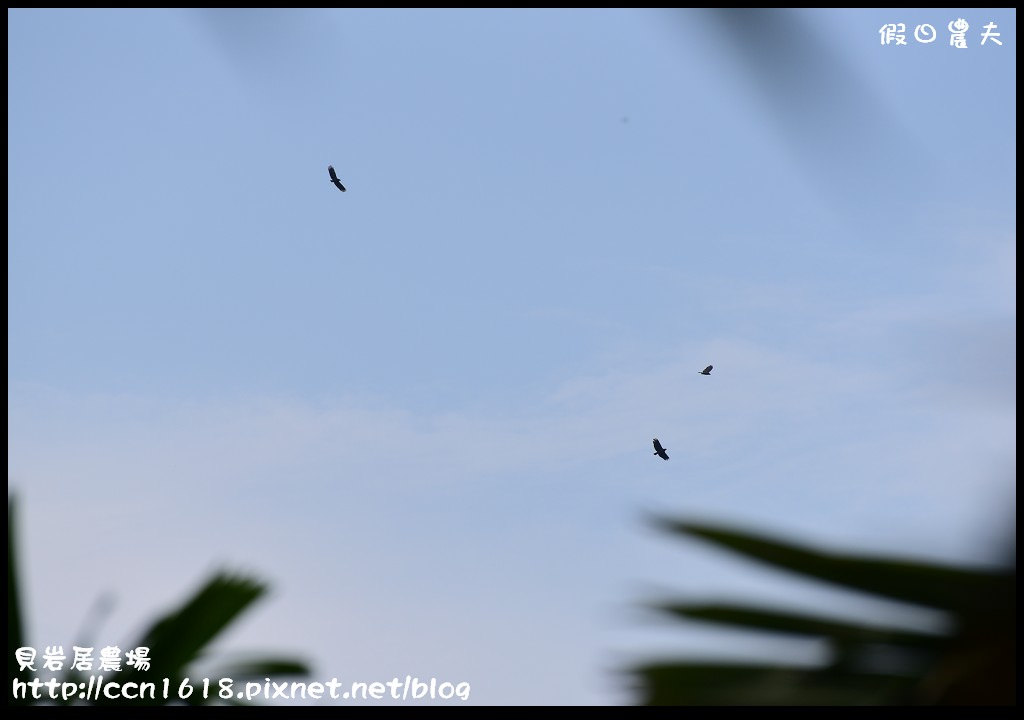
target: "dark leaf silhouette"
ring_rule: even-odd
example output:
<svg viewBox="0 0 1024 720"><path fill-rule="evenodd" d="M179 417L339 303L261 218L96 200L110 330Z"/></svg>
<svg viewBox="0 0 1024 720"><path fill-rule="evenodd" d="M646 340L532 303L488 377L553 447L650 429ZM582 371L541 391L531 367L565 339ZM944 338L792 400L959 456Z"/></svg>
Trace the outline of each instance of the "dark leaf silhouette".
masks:
<svg viewBox="0 0 1024 720"><path fill-rule="evenodd" d="M818 637L827 637L840 642L864 642L897 644L931 649L937 647L943 639L941 635L858 624L826 617L764 609L755 607L729 604L666 604L657 608L665 612L684 618L760 630Z"/></svg>
<svg viewBox="0 0 1024 720"><path fill-rule="evenodd" d="M29 681L33 678L28 671L20 672L14 651L25 645L24 641L23 620L20 602L21 595L18 580L15 522L15 502L13 497L9 497L8 522L8 674L9 680L18 679L24 681ZM24 704L29 701L9 696L7 701L11 704Z"/></svg>
<svg viewBox="0 0 1024 720"><path fill-rule="evenodd" d="M902 601L948 610L986 606L986 597L1005 589L1005 577L990 572L892 559L875 559L811 549L758 535L700 523L662 519L654 521L662 528L674 533L707 541L718 546L780 568L850 588Z"/></svg>
<svg viewBox="0 0 1024 720"><path fill-rule="evenodd" d="M953 619L948 632L927 633L912 629L740 603L657 603L654 608L678 618L792 637L824 639L831 651L829 661L817 668L778 664L738 664L680 661L643 664L633 669L642 704L736 705L959 704L1007 705L1016 703L1016 570L964 568L892 558L876 558L818 550L782 540L703 523L657 519L654 524L671 533L699 539L744 556L802 576L861 592L946 611Z"/></svg>
<svg viewBox="0 0 1024 720"><path fill-rule="evenodd" d="M205 659L204 654L209 645L255 602L266 593L266 585L251 578L221 572L214 575L180 606L157 619L129 649L149 647L150 668L139 672L135 666L122 663L117 682L153 682L154 678L168 678L175 688L184 677L196 677L191 667L197 660ZM287 675L305 676L310 672L307 664L297 658L253 658L227 665L217 673L206 673L212 683L209 697L203 698L201 692L195 692L185 701L191 704L203 704L220 702L214 687L221 677L239 680ZM34 675L28 671L19 674L14 651L26 644L19 602L20 592L16 568L14 500L9 497L8 542L8 641L9 677L29 681ZM170 698L128 700L124 698L95 700L94 704L113 705L178 703L172 692ZM78 683L86 682L86 677L78 671L69 670L60 681ZM8 698L11 703L30 703L35 701L30 696L25 700Z"/></svg>
<svg viewBox="0 0 1024 720"><path fill-rule="evenodd" d="M190 674L190 668L195 661L202 659L204 650L252 604L266 593L266 586L250 578L234 576L223 572L214 575L185 603L156 621L151 626L132 647L149 647L153 665L147 670L141 673L133 667L124 667L119 675L119 682L150 680L154 677L168 677L174 686ZM257 660L209 673L212 686L224 677L237 681L255 677L264 678L272 670L275 675L308 675L309 667L301 660L273 658ZM203 698L197 691L186 701L192 704L204 704L218 701L217 693L211 692L209 698ZM124 698L113 701L101 701L97 704L126 704ZM68 677L71 682L82 682L74 677ZM148 704L140 699L139 704ZM239 672L235 676L228 672Z"/></svg>

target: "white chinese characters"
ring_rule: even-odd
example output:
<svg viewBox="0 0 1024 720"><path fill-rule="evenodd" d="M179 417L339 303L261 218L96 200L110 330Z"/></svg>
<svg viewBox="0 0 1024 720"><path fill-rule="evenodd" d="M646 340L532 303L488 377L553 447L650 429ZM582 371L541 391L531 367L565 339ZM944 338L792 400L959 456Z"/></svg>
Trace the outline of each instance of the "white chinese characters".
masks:
<svg viewBox="0 0 1024 720"><path fill-rule="evenodd" d="M996 44L1002 46L1002 41L998 39L1001 34L993 31L998 27L994 22L990 22L982 27L985 31L982 35L981 45L985 44L987 40L991 39Z"/></svg>
<svg viewBox="0 0 1024 720"><path fill-rule="evenodd" d="M950 45L956 48L963 49L967 49L966 34L969 28L968 22L961 17L956 20L948 23L947 27L950 33Z"/></svg>
<svg viewBox="0 0 1024 720"><path fill-rule="evenodd" d="M85 647L73 646L74 657L70 669L84 672L93 670L93 659L92 655L93 647Z"/></svg>
<svg viewBox="0 0 1024 720"><path fill-rule="evenodd" d="M63 651L63 646L47 646L44 650L42 658L43 662L43 669L51 671L58 671L63 667L63 663L66 658Z"/></svg>
<svg viewBox="0 0 1024 720"><path fill-rule="evenodd" d="M33 664L37 653L35 649L30 647L20 647L15 652L15 657L19 665L19 673L26 670L37 671Z"/></svg>
<svg viewBox="0 0 1024 720"><path fill-rule="evenodd" d="M149 649L145 647L140 647L126 652L126 664L129 666L134 666L136 670L141 671L150 669Z"/></svg>
<svg viewBox="0 0 1024 720"><path fill-rule="evenodd" d="M881 36L881 45L891 45L894 41L896 45L906 45L906 25L903 23L891 23L882 26L879 32Z"/></svg>
<svg viewBox="0 0 1024 720"><path fill-rule="evenodd" d="M38 672L35 663L38 656L41 662L41 670L53 672L61 671L67 659L62 645L45 647L41 656L34 647L19 647L14 653L20 672L27 671ZM118 646L108 646L100 649L98 670L102 672L109 671L118 672L122 671L122 652ZM72 646L73 654L69 669L74 671L87 672L94 669L93 647ZM150 670L151 664L148 647L138 647L127 651L124 655L125 664L139 671Z"/></svg>
<svg viewBox="0 0 1024 720"><path fill-rule="evenodd" d="M934 26L926 23L915 26L914 39L923 44L934 42L937 37L937 32Z"/></svg>
<svg viewBox="0 0 1024 720"><path fill-rule="evenodd" d="M897 46L908 45L907 38L906 23L886 23L879 28L880 44L884 46L893 45ZM970 24L965 18L957 18L948 22L946 27L949 33L949 46L956 49L967 49ZM929 23L922 23L915 26L913 32L914 40L919 44L929 44L935 42L938 36L935 26ZM993 44L1001 46L1000 33L996 31L999 25L991 21L983 26L980 45L985 45L989 40Z"/></svg>

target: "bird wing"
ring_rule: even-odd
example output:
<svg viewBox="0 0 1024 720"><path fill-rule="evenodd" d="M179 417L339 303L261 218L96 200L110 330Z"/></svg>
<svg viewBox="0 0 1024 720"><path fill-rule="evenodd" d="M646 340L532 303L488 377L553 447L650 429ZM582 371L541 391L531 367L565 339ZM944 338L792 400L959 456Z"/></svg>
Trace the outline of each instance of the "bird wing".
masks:
<svg viewBox="0 0 1024 720"><path fill-rule="evenodd" d="M334 179L333 182L342 192L346 192L346 189L342 183L337 179Z"/></svg>
<svg viewBox="0 0 1024 720"><path fill-rule="evenodd" d="M328 169L330 177L332 182L337 183L338 181L338 177L333 167L329 165Z"/></svg>
<svg viewBox="0 0 1024 720"><path fill-rule="evenodd" d="M706 374L710 374L711 370L713 369L713 365L709 365L704 369L703 373Z"/></svg>
<svg viewBox="0 0 1024 720"><path fill-rule="evenodd" d="M660 457L667 460L669 457L667 454L665 449L657 438L654 438L653 443L655 450L656 454Z"/></svg>

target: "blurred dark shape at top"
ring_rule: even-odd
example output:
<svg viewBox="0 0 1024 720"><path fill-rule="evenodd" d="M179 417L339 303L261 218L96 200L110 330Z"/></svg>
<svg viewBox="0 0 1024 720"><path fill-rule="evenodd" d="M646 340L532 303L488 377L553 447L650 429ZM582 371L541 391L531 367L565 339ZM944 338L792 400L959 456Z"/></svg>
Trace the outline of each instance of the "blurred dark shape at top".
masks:
<svg viewBox="0 0 1024 720"><path fill-rule="evenodd" d="M709 663L695 659L655 663L633 668L643 705L1016 705L1016 582L1014 537L1008 567L991 569L958 567L893 558L869 557L825 551L739 530L696 522L656 519L655 525L666 532L697 539L780 569L859 592L946 612L952 621L948 633L929 633L911 628L883 627L869 621L762 607L744 602L669 602L653 606L677 618L827 642L832 658L817 668L774 663Z"/></svg>
<svg viewBox="0 0 1024 720"><path fill-rule="evenodd" d="M711 16L732 43L734 50L742 59L745 69L755 77L768 102L789 122L820 126L847 118L851 121L865 119L881 120L877 100L854 72L848 68L829 46L818 39L820 31L809 25L801 12L791 9L754 8L750 9L718 8L709 10Z"/></svg>
<svg viewBox="0 0 1024 720"><path fill-rule="evenodd" d="M288 55L292 55L303 49L302 40L308 40L304 36L315 23L323 20L314 16L310 10L275 8L198 8L193 11L202 25L208 28L229 53L241 55L240 60L248 64L264 62L269 65Z"/></svg>
<svg viewBox="0 0 1024 720"><path fill-rule="evenodd" d="M892 153L921 160L917 142L888 109L885 101L825 40L824 29L811 22L814 10L751 8L714 8L705 11L753 84L762 103L790 148L817 184L827 180L826 188L836 201L849 201L865 191L875 190L877 200L888 197L888 191L881 186L899 170L891 160ZM871 184L865 184L862 174L873 175ZM907 190L905 183L896 183L904 194Z"/></svg>
<svg viewBox="0 0 1024 720"><path fill-rule="evenodd" d="M316 77L318 73L334 74L344 67L344 47L330 13L320 8L196 8L188 11L194 23L202 31L242 85L261 95L276 107L295 105L299 117L311 114L305 85L295 79Z"/></svg>

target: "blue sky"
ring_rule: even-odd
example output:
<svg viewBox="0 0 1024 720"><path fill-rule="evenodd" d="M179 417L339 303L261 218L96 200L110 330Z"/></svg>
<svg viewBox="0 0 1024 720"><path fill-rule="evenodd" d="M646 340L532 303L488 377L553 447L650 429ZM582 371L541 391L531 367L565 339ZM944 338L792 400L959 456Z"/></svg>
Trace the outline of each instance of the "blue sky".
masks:
<svg viewBox="0 0 1024 720"><path fill-rule="evenodd" d="M408 674L471 682L478 703L622 703L632 698L616 671L655 654L779 652L716 630L665 628L640 611L650 597L734 594L839 610L846 600L650 531L643 518L653 512L728 522L842 548L965 562L988 562L1011 525L1016 498L1015 11L891 10L800 11L773 16L781 37L754 26L748 35L699 11L569 10L384 11L8 10L8 279L9 483L21 500L30 632L36 644L72 644L94 598L110 593L117 605L96 634L122 644L217 566L252 571L274 590L218 647L288 649L312 659L317 678L384 680ZM933 45L880 46L878 30L885 22L932 23L940 32ZM969 20L968 49L948 47L947 22ZM979 45L982 24L996 21L1004 46ZM650 454L654 435L670 450L668 464ZM349 190L341 195L326 177L332 163ZM821 648L785 646L810 660ZM902 611L875 607L880 620Z"/></svg>

